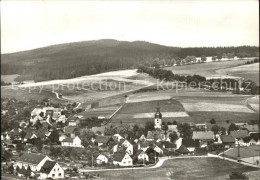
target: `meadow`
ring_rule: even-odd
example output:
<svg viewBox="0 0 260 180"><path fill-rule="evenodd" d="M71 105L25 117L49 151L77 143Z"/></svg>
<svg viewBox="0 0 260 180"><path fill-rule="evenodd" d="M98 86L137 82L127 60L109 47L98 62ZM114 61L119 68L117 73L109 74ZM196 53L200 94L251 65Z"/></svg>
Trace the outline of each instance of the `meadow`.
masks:
<svg viewBox="0 0 260 180"><path fill-rule="evenodd" d="M248 167L243 165L215 158L190 158L188 159L174 159L165 161L162 167L153 169L139 170L133 169L135 170L122 170L99 172L106 179L121 179L129 180L134 179L140 179L141 176L143 180L166 180L170 179L169 176L169 172L173 172L173 179L179 180L180 179L212 179L217 180L228 179L230 173L234 171L241 172L257 171L257 168Z"/></svg>

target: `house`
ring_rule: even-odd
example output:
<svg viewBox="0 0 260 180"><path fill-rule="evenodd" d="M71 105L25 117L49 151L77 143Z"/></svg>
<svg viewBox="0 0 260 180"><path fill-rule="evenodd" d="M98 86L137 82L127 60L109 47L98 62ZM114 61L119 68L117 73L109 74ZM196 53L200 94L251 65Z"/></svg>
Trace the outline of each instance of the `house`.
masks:
<svg viewBox="0 0 260 180"><path fill-rule="evenodd" d="M226 148L233 148L235 145L235 138L230 135L220 135L220 138L221 142L225 147Z"/></svg>
<svg viewBox="0 0 260 180"><path fill-rule="evenodd" d="M156 152L159 154L163 154L163 152L162 148L161 148L157 145L155 144L153 144L149 147L151 148Z"/></svg>
<svg viewBox="0 0 260 180"><path fill-rule="evenodd" d="M122 148L122 149L130 155L133 155L133 146L128 140L122 139L121 138L120 142L113 147L113 151L114 153L118 151L119 151L120 145Z"/></svg>
<svg viewBox="0 0 260 180"><path fill-rule="evenodd" d="M83 148L83 146L81 144L81 140L77 135L75 138L71 138L69 137L65 139L63 139L62 143L61 141L61 146L72 147L78 147Z"/></svg>
<svg viewBox="0 0 260 180"><path fill-rule="evenodd" d="M59 137L59 141L61 142L68 137L64 134L61 134Z"/></svg>
<svg viewBox="0 0 260 180"><path fill-rule="evenodd" d="M146 141L147 140L144 134L142 134L138 140L141 141Z"/></svg>
<svg viewBox="0 0 260 180"><path fill-rule="evenodd" d="M192 139L195 140L199 140L200 142L200 147L204 147L207 146L208 141L209 142L213 142L214 138L214 133L211 131L193 131L193 134Z"/></svg>
<svg viewBox="0 0 260 180"><path fill-rule="evenodd" d="M78 128L74 126L68 126L64 128L64 134L65 134L70 137L73 138L76 136L76 132L78 131Z"/></svg>
<svg viewBox="0 0 260 180"><path fill-rule="evenodd" d="M188 154L189 152L189 150L183 145L181 145L176 151L182 154Z"/></svg>
<svg viewBox="0 0 260 180"><path fill-rule="evenodd" d="M154 131L148 131L147 134L147 141L155 141L159 142L160 141L164 141L166 137L165 134L166 133L162 130L158 130Z"/></svg>
<svg viewBox="0 0 260 180"><path fill-rule="evenodd" d="M60 165L56 162L55 161L51 161L47 160L43 165L41 168L40 173L40 177L39 175L38 179L45 179L49 178L54 179L64 178L65 174L64 176L64 171Z"/></svg>
<svg viewBox="0 0 260 180"><path fill-rule="evenodd" d="M197 131L205 131L207 128L206 124L195 124L195 127Z"/></svg>
<svg viewBox="0 0 260 180"><path fill-rule="evenodd" d="M17 173L18 177L27 178L27 177L31 177L35 174L34 173L24 168L20 169Z"/></svg>
<svg viewBox="0 0 260 180"><path fill-rule="evenodd" d="M116 143L120 142L121 139L125 139L119 134L114 134L112 137L112 138Z"/></svg>
<svg viewBox="0 0 260 180"><path fill-rule="evenodd" d="M98 146L107 145L108 145L109 141L113 140L111 138L111 136L96 136L94 143L98 145Z"/></svg>
<svg viewBox="0 0 260 180"><path fill-rule="evenodd" d="M98 157L96 159L96 163L99 164L103 164L103 163L107 164L108 162L108 157L106 155L102 154L98 155Z"/></svg>
<svg viewBox="0 0 260 180"><path fill-rule="evenodd" d="M182 145L184 145L189 151L190 152L194 152L195 150L195 148L199 148L200 147L200 143L199 140L187 139L182 139Z"/></svg>
<svg viewBox="0 0 260 180"><path fill-rule="evenodd" d="M144 142L139 142L138 145L138 150L141 150L145 152L149 147L149 145L150 143L146 141Z"/></svg>
<svg viewBox="0 0 260 180"><path fill-rule="evenodd" d="M171 152L175 151L177 146L176 145L176 144L168 142L169 141L164 141L163 144L163 148L170 152Z"/></svg>
<svg viewBox="0 0 260 180"><path fill-rule="evenodd" d="M138 150L134 156L134 158L135 158L139 161L145 161L149 162L149 157L147 153L141 150Z"/></svg>
<svg viewBox="0 0 260 180"><path fill-rule="evenodd" d="M115 153L114 156L113 160L113 164L119 166L132 166L133 164L133 163L132 159L128 153L122 152L117 152L119 153Z"/></svg>
<svg viewBox="0 0 260 180"><path fill-rule="evenodd" d="M33 171L40 171L40 170L43 165L47 160L51 161L51 159L49 157L45 156L32 153L24 153L23 155L18 158L16 162L16 166L20 166L19 167L21 170L23 166L26 170L27 169L29 165L31 169Z"/></svg>
<svg viewBox="0 0 260 180"><path fill-rule="evenodd" d="M260 145L260 133L250 133L250 135L239 140L239 144L242 146L247 146L256 145Z"/></svg>
<svg viewBox="0 0 260 180"><path fill-rule="evenodd" d="M60 122L65 123L67 118L66 117L65 115L60 115L58 119L57 118L57 122Z"/></svg>
<svg viewBox="0 0 260 180"><path fill-rule="evenodd" d="M101 127L92 127L92 129L91 129L95 134L102 135L104 136L105 130L105 126Z"/></svg>

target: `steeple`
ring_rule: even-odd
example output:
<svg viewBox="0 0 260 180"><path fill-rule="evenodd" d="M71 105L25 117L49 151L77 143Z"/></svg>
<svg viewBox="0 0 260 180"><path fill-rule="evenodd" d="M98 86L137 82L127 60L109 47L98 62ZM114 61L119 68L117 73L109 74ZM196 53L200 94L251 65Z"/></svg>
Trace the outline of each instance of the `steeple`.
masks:
<svg viewBox="0 0 260 180"><path fill-rule="evenodd" d="M162 115L160 111L159 102L157 102L157 110L155 114L154 127L156 129L161 129L162 121Z"/></svg>

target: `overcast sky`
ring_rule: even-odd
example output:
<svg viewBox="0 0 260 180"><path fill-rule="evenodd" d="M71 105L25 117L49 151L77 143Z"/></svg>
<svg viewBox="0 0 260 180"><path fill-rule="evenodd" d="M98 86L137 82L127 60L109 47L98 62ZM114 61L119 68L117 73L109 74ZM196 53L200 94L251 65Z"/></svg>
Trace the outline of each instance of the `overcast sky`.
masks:
<svg viewBox="0 0 260 180"><path fill-rule="evenodd" d="M228 46L251 45L259 46L259 15L258 0L215 0L214 2L205 0L197 1L183 1L179 0L173 1L109 1L60 1L30 1L25 2L7 1L1 2L1 49L2 53L7 53L31 49L56 44L80 41L100 39L112 39L132 41L138 40L142 40L169 46L188 47L215 46Z"/></svg>

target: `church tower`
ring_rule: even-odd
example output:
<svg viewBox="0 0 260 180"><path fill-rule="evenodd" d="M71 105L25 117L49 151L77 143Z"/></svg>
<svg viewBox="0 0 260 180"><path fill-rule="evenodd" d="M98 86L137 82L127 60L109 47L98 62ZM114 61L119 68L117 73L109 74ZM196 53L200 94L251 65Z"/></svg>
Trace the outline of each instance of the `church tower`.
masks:
<svg viewBox="0 0 260 180"><path fill-rule="evenodd" d="M160 111L159 102L157 105L157 110L155 114L154 127L156 129L160 129L161 131L162 123L162 115Z"/></svg>

